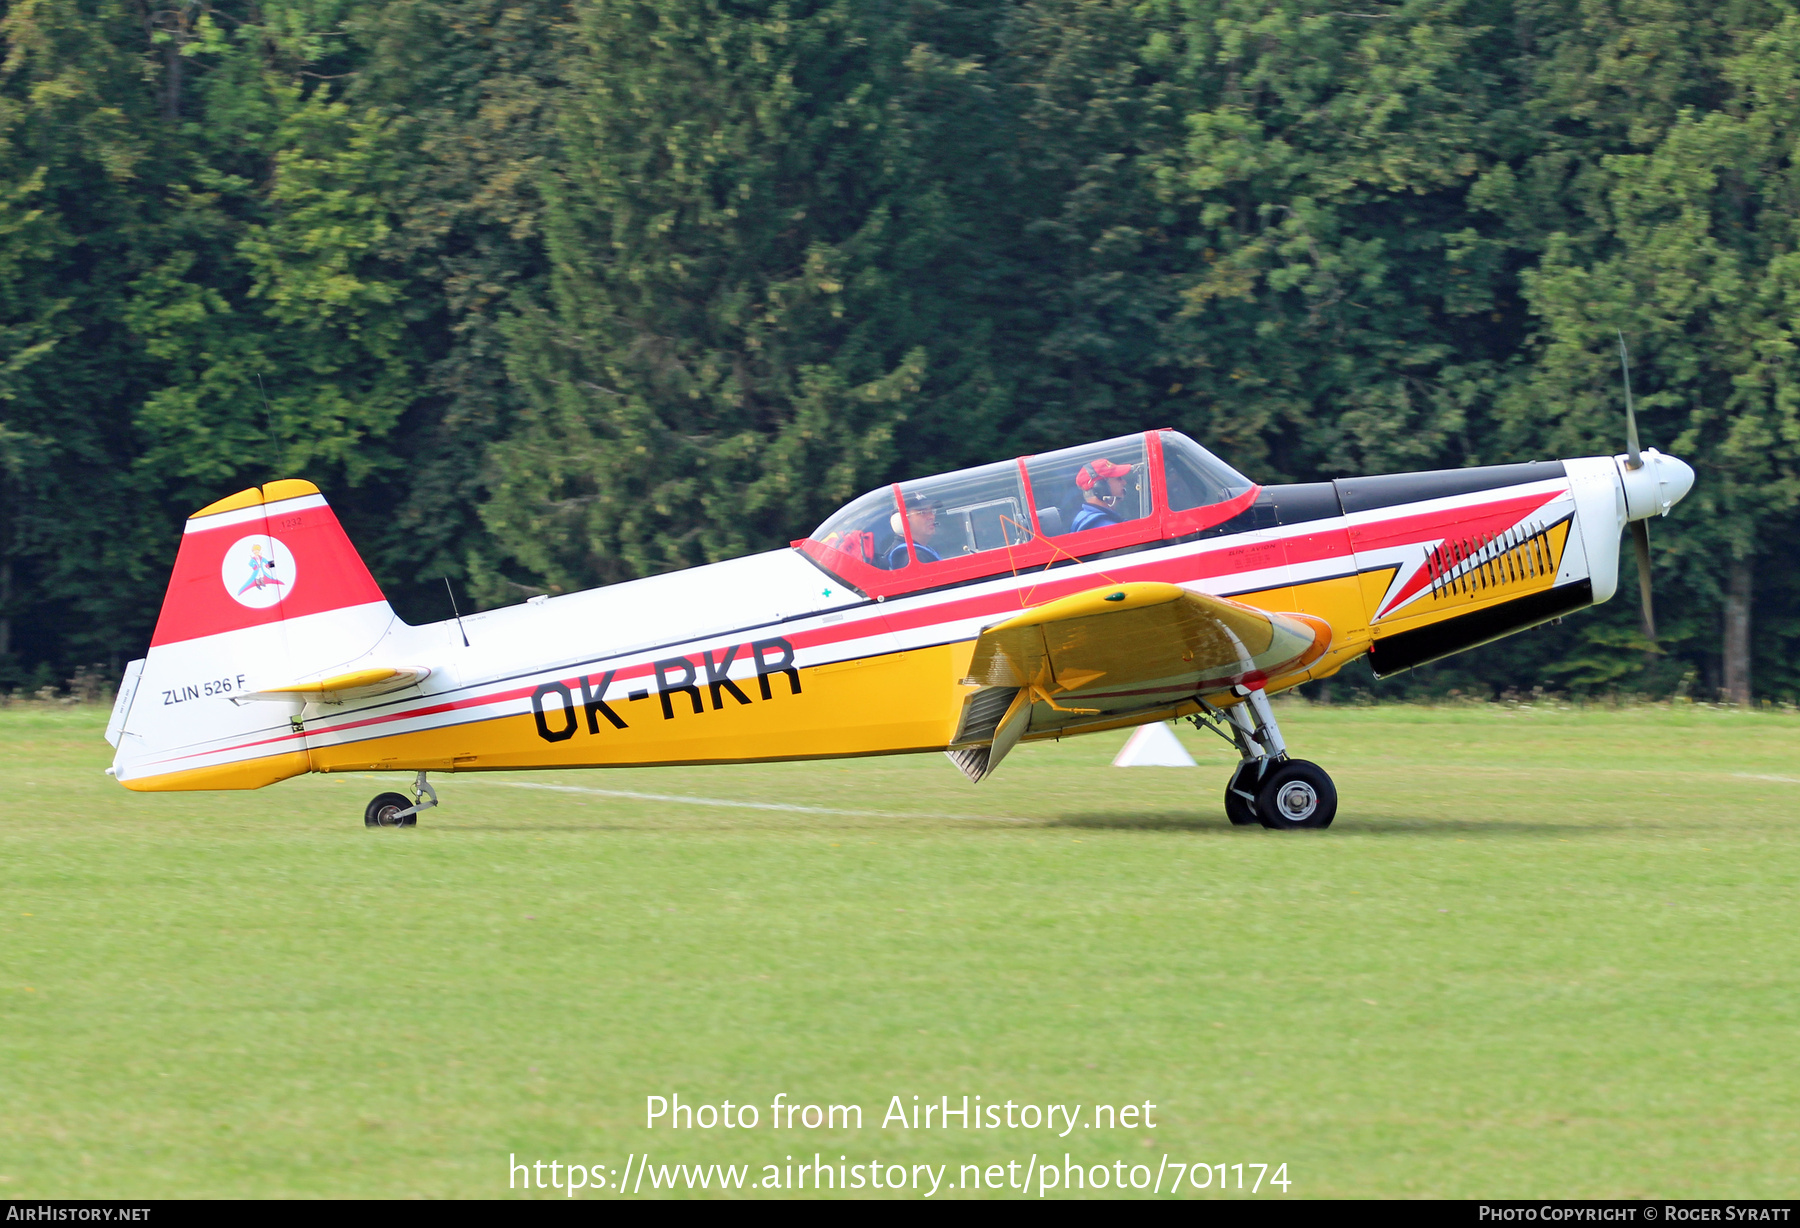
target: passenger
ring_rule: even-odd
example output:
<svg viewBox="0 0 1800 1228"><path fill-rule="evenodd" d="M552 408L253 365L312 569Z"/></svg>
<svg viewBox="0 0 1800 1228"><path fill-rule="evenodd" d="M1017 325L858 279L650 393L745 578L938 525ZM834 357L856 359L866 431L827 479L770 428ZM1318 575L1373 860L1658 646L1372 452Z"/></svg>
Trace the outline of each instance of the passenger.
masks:
<svg viewBox="0 0 1800 1228"><path fill-rule="evenodd" d="M937 505L926 500L907 500L906 518L912 541L914 557L920 562L941 562L941 555L929 546L937 531ZM897 539L887 552L884 565L889 570L898 570L908 565L907 542L899 511L890 516L890 526Z"/></svg>
<svg viewBox="0 0 1800 1228"><path fill-rule="evenodd" d="M1132 471L1132 466L1115 464L1103 458L1083 465L1074 478L1082 499L1071 521L1070 533L1122 522L1125 518L1118 507L1125 493L1125 484Z"/></svg>

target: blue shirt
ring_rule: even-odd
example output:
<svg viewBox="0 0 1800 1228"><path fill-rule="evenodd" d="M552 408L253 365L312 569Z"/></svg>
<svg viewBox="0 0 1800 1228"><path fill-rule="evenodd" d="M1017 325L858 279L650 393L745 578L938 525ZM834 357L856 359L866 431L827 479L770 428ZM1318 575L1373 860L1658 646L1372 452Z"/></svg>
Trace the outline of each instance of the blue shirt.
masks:
<svg viewBox="0 0 1800 1228"><path fill-rule="evenodd" d="M906 542L902 540L896 542L890 549L885 560L885 568L889 570L899 570L909 564ZM941 556L928 546L915 543L914 549L919 562L932 562L941 561Z"/></svg>
<svg viewBox="0 0 1800 1228"><path fill-rule="evenodd" d="M1071 533L1120 522L1110 509L1084 501L1075 514L1070 530Z"/></svg>

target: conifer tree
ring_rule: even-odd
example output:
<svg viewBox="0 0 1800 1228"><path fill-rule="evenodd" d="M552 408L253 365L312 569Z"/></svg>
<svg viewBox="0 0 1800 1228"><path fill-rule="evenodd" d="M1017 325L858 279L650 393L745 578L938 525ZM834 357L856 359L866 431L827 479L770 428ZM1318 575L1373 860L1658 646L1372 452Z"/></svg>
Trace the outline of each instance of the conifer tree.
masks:
<svg viewBox="0 0 1800 1228"><path fill-rule="evenodd" d="M963 88L955 68L914 47L902 9L842 3L724 5L712 0L603 0L582 7L562 105L561 161L546 182L545 232L552 279L549 300L517 323L510 369L529 401L517 432L495 450L494 499L483 508L488 527L528 573L558 588L667 570L775 545L809 528L839 502L887 476L891 461L931 417L926 401L955 395L933 364L957 370L960 341L936 291L937 265L954 258L956 217L896 114L903 91L943 90L938 105L953 109ZM978 405L964 404L963 430L981 432Z"/></svg>
<svg viewBox="0 0 1800 1228"><path fill-rule="evenodd" d="M1537 257L1522 277L1535 322L1527 367L1502 406L1513 445L1560 451L1617 451L1624 436L1618 338L1622 332L1634 354L1633 382L1643 438L1691 461L1699 472L1694 492L1677 518L1652 524L1663 646L1684 653L1652 663L1651 688L1674 686L1694 656L1719 663L1709 682L1737 703L1751 699L1753 600L1757 577L1782 555L1792 560L1796 505L1800 498L1800 383L1796 383L1795 332L1800 323L1800 268L1793 254L1800 203L1794 188L1800 18L1778 6L1628 11L1629 18L1550 28L1536 86L1546 137L1520 167L1496 167L1477 195ZM1569 655L1588 683L1637 682L1635 609L1617 608L1589 624L1586 649ZM1789 663L1776 610L1760 659L1772 682L1789 692L1800 678ZM1626 563L1622 587L1628 594L1633 565Z"/></svg>

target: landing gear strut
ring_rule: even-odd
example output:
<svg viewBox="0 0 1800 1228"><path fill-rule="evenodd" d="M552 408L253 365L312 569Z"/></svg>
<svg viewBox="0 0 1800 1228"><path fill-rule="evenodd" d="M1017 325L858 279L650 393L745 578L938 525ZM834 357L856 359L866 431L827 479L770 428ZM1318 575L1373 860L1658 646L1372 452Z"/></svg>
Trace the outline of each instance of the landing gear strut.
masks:
<svg viewBox="0 0 1800 1228"><path fill-rule="evenodd" d="M437 794L428 781L426 771L417 772L413 788L413 798L409 800L405 794L393 792L380 793L370 801L365 809L365 827L411 827L416 825L418 812L439 805Z"/></svg>
<svg viewBox="0 0 1800 1228"><path fill-rule="evenodd" d="M1227 786L1225 800L1226 815L1234 825L1245 826L1259 822L1267 828L1282 830L1329 827L1336 815L1337 795L1329 775L1313 762L1291 759L1264 690L1238 686L1233 690L1244 702L1222 710L1212 708L1201 699L1202 714L1194 718L1197 724L1203 722L1233 742L1242 757Z"/></svg>

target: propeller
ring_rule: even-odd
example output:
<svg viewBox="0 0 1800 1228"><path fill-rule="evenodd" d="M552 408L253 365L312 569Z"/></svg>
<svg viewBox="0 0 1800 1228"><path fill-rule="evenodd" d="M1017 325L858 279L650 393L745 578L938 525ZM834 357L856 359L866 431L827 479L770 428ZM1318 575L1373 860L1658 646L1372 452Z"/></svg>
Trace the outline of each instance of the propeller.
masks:
<svg viewBox="0 0 1800 1228"><path fill-rule="evenodd" d="M1630 521L1638 572L1643 630L1654 651L1656 638L1653 610L1651 582L1651 560L1647 519ZM1618 331L1626 410L1627 452L1626 468L1634 472L1643 466L1631 393L1628 352L1622 330Z"/></svg>

